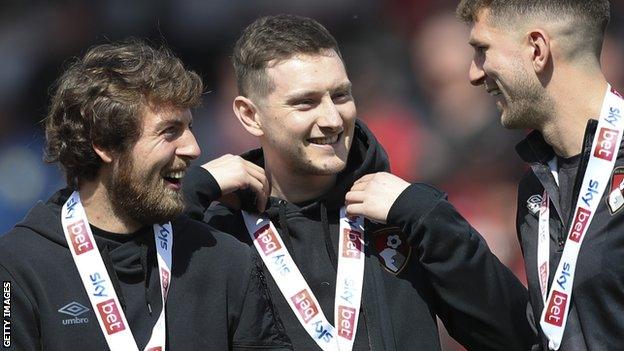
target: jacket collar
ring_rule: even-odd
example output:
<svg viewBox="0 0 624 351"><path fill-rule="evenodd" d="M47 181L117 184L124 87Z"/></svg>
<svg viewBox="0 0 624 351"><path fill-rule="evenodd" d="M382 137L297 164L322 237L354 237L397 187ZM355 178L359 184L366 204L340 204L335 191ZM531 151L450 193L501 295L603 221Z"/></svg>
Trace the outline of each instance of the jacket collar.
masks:
<svg viewBox="0 0 624 351"><path fill-rule="evenodd" d="M553 148L546 142L542 134L538 130L533 130L528 134L526 138L516 145L516 151L522 160L530 164L538 163L545 164L549 162L556 155ZM598 124L598 121L594 119L590 119L587 123L584 135L582 153L584 154L591 152L592 140Z"/></svg>

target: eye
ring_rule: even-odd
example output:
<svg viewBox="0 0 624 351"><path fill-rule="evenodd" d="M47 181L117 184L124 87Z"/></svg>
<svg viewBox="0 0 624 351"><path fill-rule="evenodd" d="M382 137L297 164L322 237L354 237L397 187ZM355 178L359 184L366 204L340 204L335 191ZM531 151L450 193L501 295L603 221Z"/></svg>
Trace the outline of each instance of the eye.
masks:
<svg viewBox="0 0 624 351"><path fill-rule="evenodd" d="M293 106L300 110L308 110L312 108L316 105L316 101L312 99L306 98L304 99L296 100L293 104Z"/></svg>
<svg viewBox="0 0 624 351"><path fill-rule="evenodd" d="M180 128L176 126L170 126L162 130L162 132L160 134L166 138L167 140L173 139L179 135L180 133Z"/></svg>
<svg viewBox="0 0 624 351"><path fill-rule="evenodd" d="M342 92L338 92L333 95L332 96L332 100L337 103L343 103L351 100L352 97L350 92L344 91Z"/></svg>

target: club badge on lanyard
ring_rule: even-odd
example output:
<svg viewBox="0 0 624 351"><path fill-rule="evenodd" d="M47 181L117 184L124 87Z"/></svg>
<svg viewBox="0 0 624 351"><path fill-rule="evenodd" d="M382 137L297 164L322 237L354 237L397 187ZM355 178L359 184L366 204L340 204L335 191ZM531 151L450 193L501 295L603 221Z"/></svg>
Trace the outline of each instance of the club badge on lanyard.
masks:
<svg viewBox="0 0 624 351"><path fill-rule="evenodd" d="M263 261L287 302L303 327L319 346L325 351L352 351L358 321L361 301L365 254L363 240L364 230L362 217L347 217L344 206L340 211L340 220L339 253L336 283L336 290L334 312L334 319L335 327L330 324L320 307L319 303L296 265L272 222L265 216L259 216L243 211L243 217L250 236Z"/></svg>
<svg viewBox="0 0 624 351"><path fill-rule="evenodd" d="M541 327L549 341L549 348L554 351L559 349L567 321L577 261L581 246L605 189L616 160L624 128L624 120L621 115L624 111L624 100L609 86L604 100L596 133L594 137L589 161L583 178L581 190L574 209L574 218L568 233L562 256L554 276L553 283L548 291L547 286L549 271L549 199L545 190L539 212L537 262L538 274L544 307L540 320Z"/></svg>
<svg viewBox="0 0 624 351"><path fill-rule="evenodd" d="M85 289L104 336L111 351L124 350L139 351L118 298L97 246L78 192L74 191L63 206L61 214L61 221L66 240ZM162 303L162 309L144 351L164 351L166 342L166 324L165 305L171 277L173 236L172 228L170 223L153 225L153 229L156 243Z"/></svg>

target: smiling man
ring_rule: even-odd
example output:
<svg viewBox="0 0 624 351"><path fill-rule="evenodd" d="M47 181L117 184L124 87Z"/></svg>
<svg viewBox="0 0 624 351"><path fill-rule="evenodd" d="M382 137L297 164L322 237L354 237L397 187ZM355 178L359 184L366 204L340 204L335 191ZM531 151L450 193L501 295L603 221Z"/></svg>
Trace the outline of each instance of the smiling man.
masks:
<svg viewBox="0 0 624 351"><path fill-rule="evenodd" d="M257 258L248 248L227 235L181 215L184 207L180 183L190 162L199 156L200 150L191 131L192 119L190 108L199 104L203 85L198 75L186 69L178 59L165 49L156 50L138 41L95 46L73 63L58 81L46 122L47 160L59 163L66 175L68 187L52 196L46 203L37 203L22 222L0 239L0 278L11 286L11 344L6 348L14 350L206 350L291 349L279 323L274 320L267 287L261 279Z"/></svg>
<svg viewBox="0 0 624 351"><path fill-rule="evenodd" d="M538 326L544 348L568 350L621 350L624 319L618 311L624 310L624 271L620 263L624 249L622 238L622 223L624 164L621 145L624 105L622 98L607 82L601 70L600 58L604 35L610 15L610 5L608 0L462 0L457 9L458 16L471 26L470 42L475 51L469 74L472 84L483 87L494 96L501 113L502 124L508 128L535 129L517 147L518 153L531 167L519 183L517 227L523 251L535 324Z"/></svg>
<svg viewBox="0 0 624 351"><path fill-rule="evenodd" d="M484 241L446 200L444 194L426 185L408 183L390 173L387 156L370 131L358 120L350 83L337 42L324 27L312 19L290 15L279 15L257 19L244 30L234 49L233 59L240 95L233 100L234 112L247 132L258 139L261 147L242 156L225 155L200 167L191 167L183 186L190 201L189 212L256 248L265 263L265 275L279 313L296 350L440 350L436 316L441 318L453 337L472 350L527 350L534 341L524 314L528 298L525 290L511 272L492 255ZM218 199L220 203L205 211L211 201Z"/></svg>

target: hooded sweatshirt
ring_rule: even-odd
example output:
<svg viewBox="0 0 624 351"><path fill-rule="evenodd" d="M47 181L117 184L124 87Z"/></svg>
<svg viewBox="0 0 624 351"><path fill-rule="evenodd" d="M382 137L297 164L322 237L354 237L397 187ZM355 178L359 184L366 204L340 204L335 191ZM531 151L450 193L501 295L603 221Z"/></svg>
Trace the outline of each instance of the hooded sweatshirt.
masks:
<svg viewBox="0 0 624 351"><path fill-rule="evenodd" d="M172 275L166 305L167 350L291 350L288 340L283 333L283 326L275 320L266 285L263 281L259 258L244 245L239 243L230 236L182 215L172 223L174 238L172 257ZM61 225L60 215L61 207L72 192L66 189L57 193L46 203L39 202L31 209L26 218L0 239L0 275L4 290L4 347L10 350L106 350L108 347L66 242ZM109 233L91 226L97 245L138 347L141 351L147 343L162 307L160 287L153 230L147 226L131 234Z"/></svg>
<svg viewBox="0 0 624 351"><path fill-rule="evenodd" d="M441 192L425 184L412 184L399 197L390 210L386 225L377 225L367 221L365 227L365 266L361 309L353 350L440 350L436 316L440 317L452 336L470 350L529 350L535 337L526 316L527 291L516 278L489 250L484 240L458 213ZM316 297L325 316L333 323L339 224L339 210L344 204L344 197L355 181L366 174L390 170L387 155L364 124L358 121L355 129L354 140L345 170L338 175L335 186L322 197L306 203L297 204L271 197L266 213L275 225L287 248ZM189 214L233 235L242 242L253 246L239 211L218 204L207 209L212 201L221 196L219 186L209 172L200 167L194 167L188 172L184 187L189 206ZM269 273L265 271L276 308L297 351L321 350L301 325ZM261 166L265 164L261 150L254 150L242 156ZM245 210L253 211L255 202L248 193L239 193Z"/></svg>

